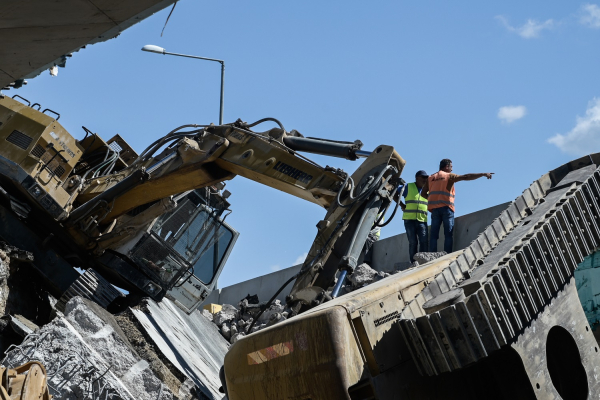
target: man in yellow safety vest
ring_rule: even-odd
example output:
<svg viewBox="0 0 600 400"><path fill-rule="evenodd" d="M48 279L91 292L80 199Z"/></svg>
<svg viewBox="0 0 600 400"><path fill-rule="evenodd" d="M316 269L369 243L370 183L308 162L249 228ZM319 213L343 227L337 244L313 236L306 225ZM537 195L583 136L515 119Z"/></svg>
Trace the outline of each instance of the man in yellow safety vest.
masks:
<svg viewBox="0 0 600 400"><path fill-rule="evenodd" d="M416 173L414 183L408 183L405 187L402 195L405 199L405 203L399 202L404 213L403 216L404 224L409 245L409 253L410 261L414 263L414 256L417 252L418 247L420 252L428 252L428 233L427 220L428 202L427 198L421 195L422 189L427 184L428 176L425 171L421 170Z"/></svg>

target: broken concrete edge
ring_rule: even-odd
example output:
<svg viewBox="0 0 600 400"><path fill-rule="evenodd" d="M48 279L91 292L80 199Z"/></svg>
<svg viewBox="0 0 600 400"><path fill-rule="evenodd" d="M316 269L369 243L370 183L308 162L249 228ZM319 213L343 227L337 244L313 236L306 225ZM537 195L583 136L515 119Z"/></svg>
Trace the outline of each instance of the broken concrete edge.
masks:
<svg viewBox="0 0 600 400"><path fill-rule="evenodd" d="M8 349L5 356L0 363L3 366L11 368L17 365L25 363L23 361L11 362L14 356L24 355L22 348L30 346L34 346L37 348L42 340L51 333L52 325L60 324L67 329L72 337L77 339L85 350L96 359L102 368L99 370L104 371L103 376L113 378L110 380L117 385L119 390L124 394L132 399L137 399L111 370L110 365L103 361L103 359L84 339L71 323L64 316L60 315L55 320L41 328L39 333L29 334L21 344ZM50 371L54 369L52 365L49 365L42 360L35 360L44 363L46 370ZM61 398L55 394L53 398L58 399ZM57 390L50 385L51 389Z"/></svg>
<svg viewBox="0 0 600 400"><path fill-rule="evenodd" d="M27 335L21 344L10 346L1 364L12 367L34 359L44 363L49 373L49 384L55 399L72 399L73 390L87 390L92 378L91 386L102 377L102 386L110 389L101 389L98 382L98 390L104 390L105 394L114 389L119 397L125 399L159 398L163 400L170 398L185 400L207 398L198 393L193 382L180 374L178 380L179 384L174 392L160 373L154 368L156 360L148 359L147 354L140 354L131 343L126 333L129 329L122 329L119 319L127 318L112 315L91 301L76 296L68 303L65 315L58 313L54 320L40 328L37 332ZM52 379L67 368L70 358L61 353L53 354L57 351L78 352L87 355L83 358L94 367L94 373L100 377L92 376L86 381L78 377L80 386L76 389L62 387L62 392ZM108 348L106 343L115 343ZM56 332L62 332L63 341L60 340L61 334ZM24 357L29 352L32 357ZM137 388L137 392L132 391L132 387ZM149 386L154 389L146 391ZM40 354L39 349L45 349Z"/></svg>

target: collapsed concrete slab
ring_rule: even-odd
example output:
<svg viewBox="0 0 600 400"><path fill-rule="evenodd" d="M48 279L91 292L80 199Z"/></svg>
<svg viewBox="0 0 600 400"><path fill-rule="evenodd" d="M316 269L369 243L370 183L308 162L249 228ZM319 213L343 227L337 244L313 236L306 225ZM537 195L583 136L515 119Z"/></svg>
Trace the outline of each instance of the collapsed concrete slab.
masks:
<svg viewBox="0 0 600 400"><path fill-rule="evenodd" d="M44 364L48 373L48 382L51 393L56 400L63 399L103 398L169 400L174 398L173 394L148 367L148 363L140 357L130 345L113 317L94 303L84 299L77 297L68 302L64 316L59 315L52 322L41 327L39 331L28 335L20 345L9 348L1 364L10 368L32 360L38 360Z"/></svg>

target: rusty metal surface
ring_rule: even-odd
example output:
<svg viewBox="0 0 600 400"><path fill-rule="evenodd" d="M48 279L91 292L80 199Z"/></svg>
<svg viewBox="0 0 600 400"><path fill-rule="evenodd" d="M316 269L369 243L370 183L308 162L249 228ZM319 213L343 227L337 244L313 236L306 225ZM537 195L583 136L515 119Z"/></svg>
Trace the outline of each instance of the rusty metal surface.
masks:
<svg viewBox="0 0 600 400"><path fill-rule="evenodd" d="M289 320L284 324L279 324L243 338L235 343L225 357L225 371L229 400L284 399L350 399L348 388L360 380L363 373L364 360L345 308L337 306Z"/></svg>
<svg viewBox="0 0 600 400"><path fill-rule="evenodd" d="M284 322L243 338L234 344L225 359L225 368L230 399L273 399L278 398L318 399L347 398L349 391L361 389L365 379L391 369L402 362L412 361L408 352L400 348L403 343L401 334L395 323L405 305L417 291L413 290L427 283L457 257L458 253L453 253L416 268L398 273L373 284L332 300ZM289 352L280 346L286 343L294 350ZM259 360L256 365L250 359Z"/></svg>

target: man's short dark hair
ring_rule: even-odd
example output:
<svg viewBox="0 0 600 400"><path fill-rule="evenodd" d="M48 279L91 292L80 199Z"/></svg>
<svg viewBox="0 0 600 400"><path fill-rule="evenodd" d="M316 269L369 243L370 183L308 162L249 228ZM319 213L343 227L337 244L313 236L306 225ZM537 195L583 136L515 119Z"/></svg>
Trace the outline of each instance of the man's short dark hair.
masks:
<svg viewBox="0 0 600 400"><path fill-rule="evenodd" d="M447 166L453 163L452 162L450 159L443 159L440 161L439 168L440 171Z"/></svg>

